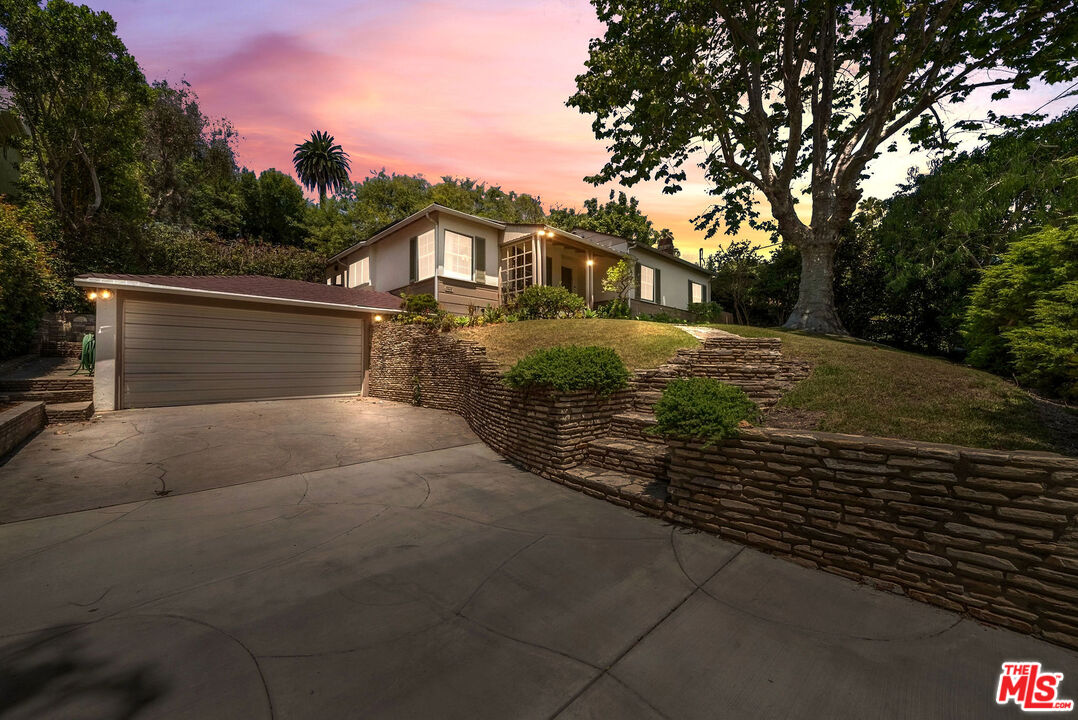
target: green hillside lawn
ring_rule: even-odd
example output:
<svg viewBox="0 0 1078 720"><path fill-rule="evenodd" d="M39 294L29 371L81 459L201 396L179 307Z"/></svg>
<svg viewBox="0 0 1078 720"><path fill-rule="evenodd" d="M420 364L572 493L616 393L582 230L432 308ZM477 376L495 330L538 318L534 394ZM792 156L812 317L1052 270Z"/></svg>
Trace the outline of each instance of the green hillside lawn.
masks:
<svg viewBox="0 0 1078 720"><path fill-rule="evenodd" d="M922 356L852 339L827 338L771 329L724 325L714 326L745 337L781 337L784 355L813 362L813 374L784 396L778 407L806 411L819 418L815 428L835 432L872 435L1000 449L1034 449L1073 453L1073 446L1059 426L1078 424L1078 414L1059 408L1053 413L1056 430L1049 426L1036 400L1014 385L994 375L937 358Z"/></svg>
<svg viewBox="0 0 1078 720"><path fill-rule="evenodd" d="M463 338L475 341L487 349L488 357L504 371L535 349L562 345L603 346L613 348L630 370L655 367L661 364L679 349L699 346L699 341L676 327L652 322L591 318L587 319L536 320L468 328L455 331Z"/></svg>

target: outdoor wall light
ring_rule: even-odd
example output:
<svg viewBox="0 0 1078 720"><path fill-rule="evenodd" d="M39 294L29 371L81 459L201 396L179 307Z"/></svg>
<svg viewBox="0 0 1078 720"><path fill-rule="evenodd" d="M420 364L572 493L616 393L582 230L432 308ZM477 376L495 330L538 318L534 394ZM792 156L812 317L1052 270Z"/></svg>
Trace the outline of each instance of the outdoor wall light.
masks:
<svg viewBox="0 0 1078 720"><path fill-rule="evenodd" d="M382 317L381 315L375 315L374 317L374 321L377 322L381 322L383 318Z"/></svg>
<svg viewBox="0 0 1078 720"><path fill-rule="evenodd" d="M109 299L111 296L111 292L107 289L105 289L101 291L100 296L102 299Z"/></svg>
<svg viewBox="0 0 1078 720"><path fill-rule="evenodd" d="M88 298L91 302L96 300L98 295L96 291L92 291L88 293Z"/></svg>
<svg viewBox="0 0 1078 720"><path fill-rule="evenodd" d="M587 262L587 264L589 267L594 265L594 260L590 259L588 259Z"/></svg>

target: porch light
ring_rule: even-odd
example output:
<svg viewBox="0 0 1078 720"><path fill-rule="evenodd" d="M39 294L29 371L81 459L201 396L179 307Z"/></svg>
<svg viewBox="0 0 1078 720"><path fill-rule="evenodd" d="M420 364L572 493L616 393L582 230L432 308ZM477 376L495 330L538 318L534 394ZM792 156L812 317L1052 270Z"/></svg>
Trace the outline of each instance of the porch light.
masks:
<svg viewBox="0 0 1078 720"><path fill-rule="evenodd" d="M589 267L594 265L594 260L590 259L588 259L587 262L587 264Z"/></svg>
<svg viewBox="0 0 1078 720"><path fill-rule="evenodd" d="M97 298L97 292L95 291L91 291L88 295L88 299L91 301L95 301Z"/></svg>
<svg viewBox="0 0 1078 720"><path fill-rule="evenodd" d="M105 289L101 291L100 296L102 299L109 299L111 296L111 292L107 289Z"/></svg>
<svg viewBox="0 0 1078 720"><path fill-rule="evenodd" d="M374 317L374 321L377 322L381 322L383 318L382 317L381 315L375 315Z"/></svg>

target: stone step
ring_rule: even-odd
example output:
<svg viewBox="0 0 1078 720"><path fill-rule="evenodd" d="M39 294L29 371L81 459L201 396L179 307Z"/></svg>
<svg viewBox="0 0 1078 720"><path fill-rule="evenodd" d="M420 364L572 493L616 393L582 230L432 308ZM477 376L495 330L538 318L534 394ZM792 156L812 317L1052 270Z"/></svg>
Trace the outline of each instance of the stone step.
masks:
<svg viewBox="0 0 1078 720"><path fill-rule="evenodd" d="M89 388L92 394L93 378L84 375L79 376L47 376L32 378L0 378L0 391L6 394L18 392L79 390Z"/></svg>
<svg viewBox="0 0 1078 720"><path fill-rule="evenodd" d="M11 399L21 401L41 401L51 404L82 402L93 399L93 384L76 389L60 390L35 390L11 392L7 393Z"/></svg>
<svg viewBox="0 0 1078 720"><path fill-rule="evenodd" d="M657 390L637 390L633 396L633 406L636 411L652 413L654 406L662 396L662 392Z"/></svg>
<svg viewBox="0 0 1078 720"><path fill-rule="evenodd" d="M652 480L666 481L669 461L669 450L664 442L648 441L618 436L612 436L589 441L587 449L587 463L599 467Z"/></svg>
<svg viewBox="0 0 1078 720"><path fill-rule="evenodd" d="M611 436L624 437L650 442L655 442L660 438L646 431L654 426L656 421L653 413L633 410L613 415L611 423Z"/></svg>
<svg viewBox="0 0 1078 720"><path fill-rule="evenodd" d="M604 496L619 504L626 505L645 512L654 513L664 510L668 492L668 484L664 481L651 480L593 465L584 464L563 472L564 480L571 486L575 485L592 495Z"/></svg>
<svg viewBox="0 0 1078 720"><path fill-rule="evenodd" d="M90 419L93 415L94 409L92 401L77 402L50 404L46 404L45 408L47 419L49 423L60 423L81 421Z"/></svg>

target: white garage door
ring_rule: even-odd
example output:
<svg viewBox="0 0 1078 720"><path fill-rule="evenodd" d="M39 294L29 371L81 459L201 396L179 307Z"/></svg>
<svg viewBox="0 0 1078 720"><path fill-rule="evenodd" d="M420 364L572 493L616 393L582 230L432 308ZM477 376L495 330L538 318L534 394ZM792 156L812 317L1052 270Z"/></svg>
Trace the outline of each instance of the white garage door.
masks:
<svg viewBox="0 0 1078 720"><path fill-rule="evenodd" d="M334 316L300 312L254 310L231 307L128 300L123 303L122 354L122 406L130 408L357 393L362 389L365 315Z"/></svg>

